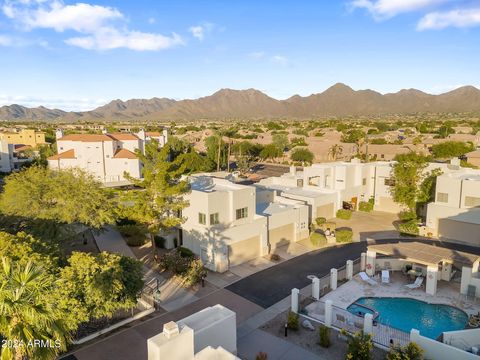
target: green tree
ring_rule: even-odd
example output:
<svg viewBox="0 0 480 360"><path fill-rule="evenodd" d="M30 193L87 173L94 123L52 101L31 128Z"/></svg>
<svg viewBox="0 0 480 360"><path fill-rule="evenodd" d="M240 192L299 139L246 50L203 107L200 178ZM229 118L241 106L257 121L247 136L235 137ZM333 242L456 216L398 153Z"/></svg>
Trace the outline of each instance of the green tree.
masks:
<svg viewBox="0 0 480 360"><path fill-rule="evenodd" d="M2 257L0 273L0 334L6 339L23 344L17 347L3 347L1 357L3 359L22 359L26 357L33 359L54 359L61 351L65 351L67 342L69 338L69 334L63 322L61 311L52 303L48 300L47 295L54 291L54 278L35 265L30 261L23 265L17 264L13 265L9 259ZM52 346L27 346L35 340L47 341Z"/></svg>
<svg viewBox="0 0 480 360"><path fill-rule="evenodd" d="M394 185L390 189L394 201L406 207L411 214L416 214L416 206L421 194L420 185L426 176L422 173L428 164L428 158L422 155L411 152L411 153L396 155L395 160L397 161L393 167L392 173L394 181Z"/></svg>
<svg viewBox="0 0 480 360"><path fill-rule="evenodd" d="M153 256L156 260L156 251L154 237L161 230L168 230L177 226L183 223L185 219L181 215L181 211L189 204L183 197L190 189L188 181L180 179L185 171L186 164L176 160L172 162L167 161L170 151L168 143L159 151L157 142L153 141L145 145L145 154L137 150L137 155L143 165L143 179L130 179L140 190L137 189L128 191L124 194L121 209L123 217L129 218L145 225L148 229L152 245Z"/></svg>
<svg viewBox="0 0 480 360"><path fill-rule="evenodd" d="M273 159L277 158L281 156L283 152L274 144L268 144L270 145L266 145L261 151L260 154L260 158L265 159Z"/></svg>
<svg viewBox="0 0 480 360"><path fill-rule="evenodd" d="M288 136L285 134L281 134L277 133L279 134L274 134L272 137L272 144L273 144L278 147L281 150L282 154L286 148L288 148L289 143Z"/></svg>
<svg viewBox="0 0 480 360"><path fill-rule="evenodd" d="M183 169L182 174L191 174L201 172L209 172L215 170L215 165L209 158L198 153L193 149L191 149L187 152L179 155L174 159L180 164L180 168Z"/></svg>
<svg viewBox="0 0 480 360"><path fill-rule="evenodd" d="M445 142L433 145L431 150L432 154L435 158L446 159L461 156L476 149L472 142L450 141Z"/></svg>
<svg viewBox="0 0 480 360"><path fill-rule="evenodd" d="M112 200L109 195L92 176L83 171L77 170L66 170L56 171L34 166L17 173L11 174L5 180L5 186L0 199L0 207L4 214L34 219L53 220L67 224L80 223L95 228L99 228L106 224L114 221Z"/></svg>
<svg viewBox="0 0 480 360"><path fill-rule="evenodd" d="M403 347L399 346L393 347L387 355L386 360L424 360L423 354L424 353L423 349L419 347L416 343L412 342Z"/></svg>
<svg viewBox="0 0 480 360"><path fill-rule="evenodd" d="M440 126L437 132L439 138L444 138L448 137L448 135L456 133L455 132L455 131L450 124L446 124L441 126Z"/></svg>
<svg viewBox="0 0 480 360"><path fill-rule="evenodd" d="M219 134L210 136L205 139L205 144L207 157L210 161L214 163L217 169L224 167L226 167L227 163L228 147L226 143L223 140Z"/></svg>
<svg viewBox="0 0 480 360"><path fill-rule="evenodd" d="M343 134L341 138L341 142L346 143L354 143L358 144L365 137L365 133L363 130L357 129L352 129Z"/></svg>
<svg viewBox="0 0 480 360"><path fill-rule="evenodd" d="M294 148L296 149L292 150L291 157L292 160L301 162L312 163L314 159L314 155L311 151L306 148Z"/></svg>
<svg viewBox="0 0 480 360"><path fill-rule="evenodd" d="M140 262L132 258L104 252L94 255L86 253L74 252L68 260L68 265L61 269L59 273L58 288L55 295L58 308L67 313L65 318L70 330L74 330L80 322L85 322L92 318L111 317L115 311L122 309L126 310L136 306L137 298L144 285L142 266Z"/></svg>

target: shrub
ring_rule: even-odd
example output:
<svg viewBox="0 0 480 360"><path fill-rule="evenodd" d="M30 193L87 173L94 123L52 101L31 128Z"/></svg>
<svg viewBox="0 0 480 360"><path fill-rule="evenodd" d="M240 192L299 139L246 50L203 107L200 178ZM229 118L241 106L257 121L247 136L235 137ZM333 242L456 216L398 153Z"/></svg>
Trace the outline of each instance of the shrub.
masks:
<svg viewBox="0 0 480 360"><path fill-rule="evenodd" d="M417 219L413 219L411 220L405 221L398 224L398 231L403 234L416 235L420 234L419 233L418 221Z"/></svg>
<svg viewBox="0 0 480 360"><path fill-rule="evenodd" d="M322 326L319 327L319 343L321 347L327 348L331 346L330 333L330 329L327 327L322 325Z"/></svg>
<svg viewBox="0 0 480 360"><path fill-rule="evenodd" d="M255 360L267 360L268 358L268 357L267 353L260 351L262 352L260 352L256 355Z"/></svg>
<svg viewBox="0 0 480 360"><path fill-rule="evenodd" d="M164 237L157 235L155 235L154 238L155 243L156 247L161 248L165 248L166 240Z"/></svg>
<svg viewBox="0 0 480 360"><path fill-rule="evenodd" d="M321 137L325 135L326 134L320 131L318 131L314 133L314 136L317 137Z"/></svg>
<svg viewBox="0 0 480 360"><path fill-rule="evenodd" d="M182 256L181 252L178 248L162 256L159 263L162 269L170 271L181 279L184 287L189 287L197 283L206 276L206 270L201 260L193 255L191 256Z"/></svg>
<svg viewBox="0 0 480 360"><path fill-rule="evenodd" d="M353 336L349 334L344 330L342 330L341 333L349 338L347 342L347 350L346 359L351 360L372 360L372 355L371 353L373 346L371 335L366 334L362 331L358 332Z"/></svg>
<svg viewBox="0 0 480 360"><path fill-rule="evenodd" d="M419 347L416 343L411 342L404 347L397 346L393 347L387 355L386 360L424 360L423 353L424 353L423 349Z"/></svg>
<svg viewBox="0 0 480 360"><path fill-rule="evenodd" d="M181 276L184 286L189 287L201 281L205 277L207 273L205 267L200 259L196 258L196 259L191 260L187 267L187 270Z"/></svg>
<svg viewBox="0 0 480 360"><path fill-rule="evenodd" d="M311 151L306 148L295 148L293 151L292 149L291 158L294 161L312 163L314 159L314 155Z"/></svg>
<svg viewBox="0 0 480 360"><path fill-rule="evenodd" d="M319 226L320 226L324 224L325 222L326 224L326 218L322 217L317 217L315 220L315 221L318 227Z"/></svg>
<svg viewBox="0 0 480 360"><path fill-rule="evenodd" d="M326 243L326 239L325 235L317 232L312 232L310 236L310 241L313 246L319 246Z"/></svg>
<svg viewBox="0 0 480 360"><path fill-rule="evenodd" d="M189 264L189 259L181 256L179 251L175 250L170 252L163 255L160 259L159 264L162 269L170 271L174 274L177 275L184 273L187 271Z"/></svg>
<svg viewBox="0 0 480 360"><path fill-rule="evenodd" d="M270 256L270 260L275 261L280 261L280 257L279 255L274 253L275 254L271 254Z"/></svg>
<svg viewBox="0 0 480 360"><path fill-rule="evenodd" d="M178 247L177 249L182 257L187 258L191 258L195 256L193 252L189 249L184 247Z"/></svg>
<svg viewBox="0 0 480 360"><path fill-rule="evenodd" d="M374 211L373 210L374 206L373 202L368 201L368 202L363 201L359 203L359 211L368 212Z"/></svg>
<svg viewBox="0 0 480 360"><path fill-rule="evenodd" d="M353 231L350 229L337 229L335 233L336 241L339 243L347 243L352 242L353 236Z"/></svg>
<svg viewBox="0 0 480 360"><path fill-rule="evenodd" d="M352 211L350 210L343 209L339 209L336 213L336 217L340 219L348 220L350 219L352 215Z"/></svg>
<svg viewBox="0 0 480 360"><path fill-rule="evenodd" d="M287 319L287 324L288 328L295 331L299 330L299 315L291 311L289 311Z"/></svg>

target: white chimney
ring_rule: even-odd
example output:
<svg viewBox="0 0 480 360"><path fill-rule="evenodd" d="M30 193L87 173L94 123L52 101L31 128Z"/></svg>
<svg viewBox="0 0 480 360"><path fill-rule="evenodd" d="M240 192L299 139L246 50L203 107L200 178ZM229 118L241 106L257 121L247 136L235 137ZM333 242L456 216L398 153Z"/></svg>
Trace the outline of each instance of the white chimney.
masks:
<svg viewBox="0 0 480 360"><path fill-rule="evenodd" d="M453 158L450 160L450 164L456 166L460 166L460 159L458 158Z"/></svg>
<svg viewBox="0 0 480 360"><path fill-rule="evenodd" d="M141 140L145 141L146 137L146 133L144 129L142 127L139 132L136 134Z"/></svg>
<svg viewBox="0 0 480 360"><path fill-rule="evenodd" d="M163 334L164 334L166 338L170 339L178 335L179 333L179 329L178 324L173 321L171 321L163 325Z"/></svg>
<svg viewBox="0 0 480 360"><path fill-rule="evenodd" d="M163 138L164 144L162 145L165 145L168 141L168 129L163 129L163 131L162 131L164 139Z"/></svg>
<svg viewBox="0 0 480 360"><path fill-rule="evenodd" d="M56 140L60 139L64 137L64 133L62 129L58 128L57 130L56 128L55 135Z"/></svg>

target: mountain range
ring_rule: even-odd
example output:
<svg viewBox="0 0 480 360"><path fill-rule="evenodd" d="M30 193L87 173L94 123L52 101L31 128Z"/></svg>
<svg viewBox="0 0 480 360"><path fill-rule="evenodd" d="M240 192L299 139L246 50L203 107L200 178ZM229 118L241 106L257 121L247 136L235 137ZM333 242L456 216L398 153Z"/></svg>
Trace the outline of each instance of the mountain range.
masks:
<svg viewBox="0 0 480 360"><path fill-rule="evenodd" d="M362 90L356 91L346 85L338 83L323 92L304 97L296 95L284 100L277 100L255 89L240 90L222 89L209 96L191 100L176 100L164 98L116 100L90 111L80 112L69 112L57 109L49 109L44 107L30 108L15 104L0 107L0 120L15 121L82 121L137 120L141 121L160 120L177 120L266 119L291 118L304 119L337 116L380 115L395 114L436 113L480 112L480 90L472 86L466 86L438 95L433 95L414 89L408 89L393 93L384 94L371 90Z"/></svg>

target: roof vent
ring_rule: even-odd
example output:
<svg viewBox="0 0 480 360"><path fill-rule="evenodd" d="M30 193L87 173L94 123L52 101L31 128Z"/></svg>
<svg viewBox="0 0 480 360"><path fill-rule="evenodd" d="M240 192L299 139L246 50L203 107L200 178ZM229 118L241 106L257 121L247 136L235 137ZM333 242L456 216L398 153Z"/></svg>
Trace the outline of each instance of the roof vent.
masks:
<svg viewBox="0 0 480 360"><path fill-rule="evenodd" d="M163 332L167 339L170 339L178 335L179 333L179 331L178 324L172 321L171 321L163 325Z"/></svg>

